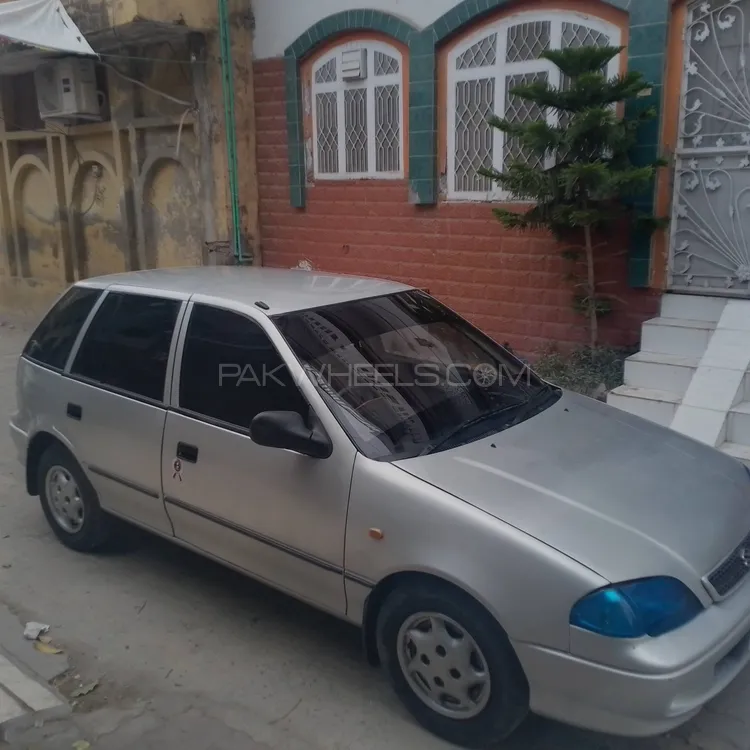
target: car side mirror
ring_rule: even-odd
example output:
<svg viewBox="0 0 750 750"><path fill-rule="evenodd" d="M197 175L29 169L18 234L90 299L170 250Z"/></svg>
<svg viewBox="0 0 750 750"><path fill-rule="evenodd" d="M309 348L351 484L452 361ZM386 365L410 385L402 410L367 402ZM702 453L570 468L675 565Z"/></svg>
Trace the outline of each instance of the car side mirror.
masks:
<svg viewBox="0 0 750 750"><path fill-rule="evenodd" d="M315 458L324 459L329 457L332 452L332 442L322 427L315 422L312 427L307 426L303 418L299 413L290 411L268 411L257 414L251 423L250 434L253 441L259 445L288 450Z"/></svg>

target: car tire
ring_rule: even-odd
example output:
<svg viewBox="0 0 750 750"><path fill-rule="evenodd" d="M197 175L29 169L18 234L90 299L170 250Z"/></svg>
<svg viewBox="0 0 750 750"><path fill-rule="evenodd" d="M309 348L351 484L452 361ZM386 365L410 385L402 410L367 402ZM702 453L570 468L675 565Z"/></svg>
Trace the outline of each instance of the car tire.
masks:
<svg viewBox="0 0 750 750"><path fill-rule="evenodd" d="M451 586L437 582L426 581L397 588L387 598L379 612L376 631L379 656L397 694L410 712L423 727L444 740L462 747L480 749L496 747L520 725L529 712L529 689L522 668L506 634L497 621L472 597ZM461 707L451 697L451 689L455 695L469 695L466 707ZM461 689L481 674L489 678L481 684ZM407 662L423 673L407 677ZM468 665L461 682L463 663ZM427 623L420 620L423 615L428 617ZM447 692L439 694L444 686Z"/></svg>
<svg viewBox="0 0 750 750"><path fill-rule="evenodd" d="M56 536L65 546L80 552L92 552L104 549L111 540L116 521L102 510L95 490L76 460L66 449L59 445L52 445L41 456L37 471L37 479L41 503L46 519Z"/></svg>

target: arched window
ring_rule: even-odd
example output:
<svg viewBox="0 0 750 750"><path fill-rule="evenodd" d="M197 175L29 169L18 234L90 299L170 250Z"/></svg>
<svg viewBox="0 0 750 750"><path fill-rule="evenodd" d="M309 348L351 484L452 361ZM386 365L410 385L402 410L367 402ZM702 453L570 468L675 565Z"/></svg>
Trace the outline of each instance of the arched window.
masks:
<svg viewBox="0 0 750 750"><path fill-rule="evenodd" d="M555 86L566 86L561 72L550 62L539 57L546 50L586 46L620 45L621 33L616 26L580 13L547 11L522 13L485 26L453 48L448 56L448 176L448 197L452 199L499 200L506 198L490 181L478 174L480 167L494 167L500 171L508 161L525 157L517 139L509 138L487 124L487 119L493 114L521 123L541 118L543 114L539 108L509 93L514 87L536 81L548 81ZM619 59L610 62L608 74L615 75L619 68ZM551 123L559 122L555 113L546 115Z"/></svg>
<svg viewBox="0 0 750 750"><path fill-rule="evenodd" d="M397 178L403 177L403 64L401 52L393 46L377 41L364 40L346 43L321 56L312 68L312 105L314 174L317 179Z"/></svg>

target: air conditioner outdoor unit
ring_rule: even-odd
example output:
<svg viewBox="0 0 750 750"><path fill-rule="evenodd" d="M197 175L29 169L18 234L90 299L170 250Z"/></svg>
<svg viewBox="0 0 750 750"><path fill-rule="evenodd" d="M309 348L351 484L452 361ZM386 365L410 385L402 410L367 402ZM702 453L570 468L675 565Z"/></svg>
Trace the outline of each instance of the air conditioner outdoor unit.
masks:
<svg viewBox="0 0 750 750"><path fill-rule="evenodd" d="M77 57L67 57L39 65L34 72L37 99L40 115L43 120L81 120L96 121L101 120L101 109L96 85L95 64L92 59Z"/></svg>

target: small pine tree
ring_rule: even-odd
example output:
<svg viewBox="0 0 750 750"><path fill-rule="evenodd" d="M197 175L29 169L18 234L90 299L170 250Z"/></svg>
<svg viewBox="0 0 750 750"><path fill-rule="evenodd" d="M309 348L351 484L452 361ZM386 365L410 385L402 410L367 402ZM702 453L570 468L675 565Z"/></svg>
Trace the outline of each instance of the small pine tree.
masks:
<svg viewBox="0 0 750 750"><path fill-rule="evenodd" d="M609 79L605 73L607 66L621 51L621 47L584 47L559 51L546 51L542 56L561 69L563 85L557 88L540 81L514 88L510 93L537 106L545 113L552 112L558 114L556 126L545 120L520 124L494 116L489 122L521 147L523 155L505 166L505 172L482 168L481 173L495 182L515 200L534 203L521 211L497 207L493 212L506 228L528 229L545 228L566 244L565 257L586 267L585 277L573 274L575 308L587 316L591 348L598 344L598 318L612 308L612 296L601 291L596 277L595 258L611 244L602 239L628 222L639 230L651 233L667 221L635 210L631 201L651 188L658 167L665 165L661 160L641 167L633 165L630 155L639 125L657 116L654 108L644 108L634 116L622 118L617 105L636 99L650 88L640 73L632 72Z"/></svg>

